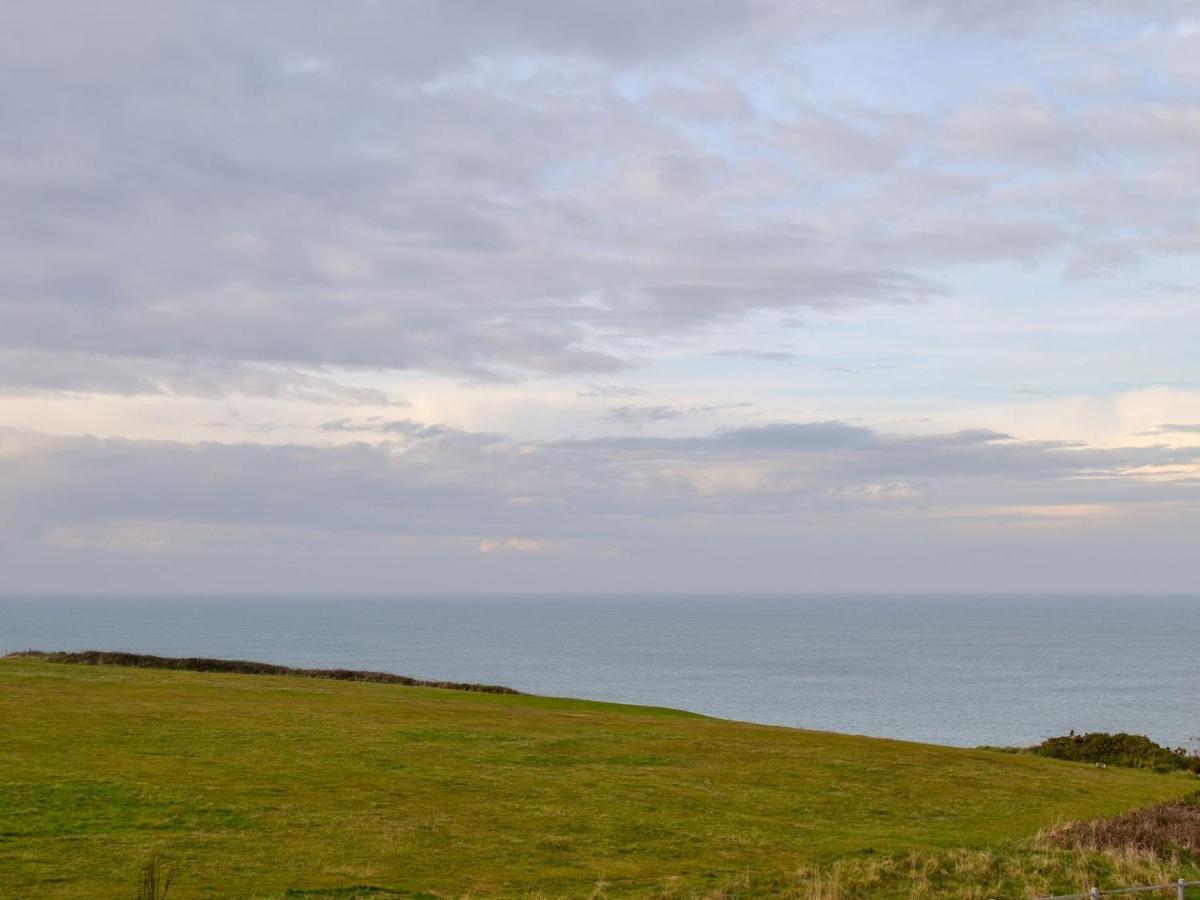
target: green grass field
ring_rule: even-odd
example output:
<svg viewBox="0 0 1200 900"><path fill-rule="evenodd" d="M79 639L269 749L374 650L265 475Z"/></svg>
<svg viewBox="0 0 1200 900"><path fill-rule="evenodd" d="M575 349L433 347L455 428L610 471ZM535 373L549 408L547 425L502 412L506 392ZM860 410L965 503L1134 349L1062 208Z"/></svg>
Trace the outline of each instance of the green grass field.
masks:
<svg viewBox="0 0 1200 900"><path fill-rule="evenodd" d="M134 898L141 864L154 852L178 871L170 897L500 896L818 896L807 880L826 878L827 896L913 895L912 879L968 886L945 896L993 896L980 892L1015 883L1012 855L1047 884L1079 872L1054 854L1031 857L1030 838L1046 826L1179 797L1195 789L1195 779L1001 754L736 723L669 710L546 698L304 679L68 665L16 659L0 661L0 895L7 897ZM875 878L878 890L839 894L829 879Z"/></svg>

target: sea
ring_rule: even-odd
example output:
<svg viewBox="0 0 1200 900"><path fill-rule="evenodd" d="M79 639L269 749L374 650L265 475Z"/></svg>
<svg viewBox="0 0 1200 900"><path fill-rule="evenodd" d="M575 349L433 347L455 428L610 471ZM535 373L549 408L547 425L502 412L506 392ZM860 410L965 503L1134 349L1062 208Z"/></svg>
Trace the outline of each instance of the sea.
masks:
<svg viewBox="0 0 1200 900"><path fill-rule="evenodd" d="M1196 749L1200 728L1200 596L803 595L575 595L406 595L268 595L0 596L0 651L93 649L256 660L296 666L380 670L431 679L495 683L538 694L674 707L730 719L959 746L1026 746L1069 731L1124 731L1148 735L1159 743Z"/></svg>

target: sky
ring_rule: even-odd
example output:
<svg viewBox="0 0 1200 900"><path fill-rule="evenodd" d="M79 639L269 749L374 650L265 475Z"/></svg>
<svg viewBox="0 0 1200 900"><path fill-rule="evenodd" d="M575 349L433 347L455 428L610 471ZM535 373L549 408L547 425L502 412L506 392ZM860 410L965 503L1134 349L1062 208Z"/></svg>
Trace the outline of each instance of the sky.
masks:
<svg viewBox="0 0 1200 900"><path fill-rule="evenodd" d="M6 8L0 56L0 592L640 592L644 591L865 592L1195 592L1200 528L1200 0L561 0L115 1L98 4L45 0Z"/></svg>

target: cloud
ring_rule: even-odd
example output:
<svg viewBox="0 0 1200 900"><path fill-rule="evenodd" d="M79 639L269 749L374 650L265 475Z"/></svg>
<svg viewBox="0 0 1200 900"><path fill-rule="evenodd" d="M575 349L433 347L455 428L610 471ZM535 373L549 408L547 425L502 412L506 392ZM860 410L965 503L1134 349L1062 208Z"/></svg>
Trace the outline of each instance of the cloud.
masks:
<svg viewBox="0 0 1200 900"><path fill-rule="evenodd" d="M504 539L485 538L480 542L479 552L486 555L504 553L543 553L561 550L565 545L561 542L512 537Z"/></svg>
<svg viewBox="0 0 1200 900"><path fill-rule="evenodd" d="M998 517L1011 516L1019 518L1048 519L1083 519L1112 517L1120 514L1120 510L1116 507L1099 504L1067 504L1065 505L1016 506L999 506L986 510L987 517Z"/></svg>
<svg viewBox="0 0 1200 900"><path fill-rule="evenodd" d="M834 493L837 497L871 503L915 500L920 497L920 492L911 484L904 482L892 482L888 483L871 483L846 485L835 490Z"/></svg>
<svg viewBox="0 0 1200 900"><path fill-rule="evenodd" d="M719 351L714 355L726 357L746 359L765 362L789 362L797 359L797 354L786 351L782 351L747 349L736 349Z"/></svg>
<svg viewBox="0 0 1200 900"><path fill-rule="evenodd" d="M803 534L824 548L820 566L849 565L865 543L883 541L903 522L904 542L919 537L972 554L975 541L996 541L994 531L947 533L948 521L1005 527L1036 519L1060 521L1063 528L1102 519L1116 529L1130 516L1144 529L1188 528L1200 505L1179 489L1200 482L1200 448L1135 447L1100 449L1059 443L1018 441L988 431L898 436L834 421L746 427L695 437L526 442L498 436L414 429L388 440L317 447L253 444L204 444L47 436L0 429L0 559L16 588L36 583L81 591L104 571L126 584L162 571L193 572L202 584L304 586L293 578L321 564L320 584L384 585L399 553L414 577L431 588L464 589L488 576L467 564L469 557L516 556L583 565L619 554L627 584L692 584L686 571L672 582L661 554L683 553L688 540L705 543L703 571L748 553L770 569L782 565L781 544ZM543 589L569 589L584 570L571 567L544 572ZM1162 573L1183 577L1185 553ZM986 569L1003 585L1005 567ZM62 553L79 561L64 568ZM742 544L756 534L753 551Z"/></svg>
<svg viewBox="0 0 1200 900"><path fill-rule="evenodd" d="M94 523L86 526L59 525L47 528L42 534L42 543L55 550L109 550L139 552L152 552L164 550L170 545L166 523Z"/></svg>
<svg viewBox="0 0 1200 900"><path fill-rule="evenodd" d="M148 554L162 555L228 553L248 546L263 547L294 541L303 530L279 526L269 527L227 523L182 522L167 520L130 521L126 520L106 521L102 520L81 524L56 525L47 528L41 535L41 544L54 551L97 551L139 555Z"/></svg>
<svg viewBox="0 0 1200 900"><path fill-rule="evenodd" d="M1196 126L1185 103L1133 89L1106 119L1088 105L1047 101L1033 84L1018 102L960 105L946 113L827 96L815 88L798 109L784 59L811 38L863 40L862 20L890 24L906 40L936 44L986 30L1004 47L1054 20L1066 31L1098 16L1169 29L1187 5L976 3L880 0L852 14L827 3L735 2L562 3L533 15L523 2L352 6L335 16L319 4L177 5L161 10L130 0L74 19L85 41L63 33L55 4L28 4L8 22L3 50L13 76L1 98L11 120L0 143L1 349L62 359L43 380L62 385L79 379L62 368L87 362L93 384L115 391L154 389L144 360L208 369L215 365L339 366L434 371L483 380L622 371L645 362L648 347L767 312L918 303L953 293L948 266L1035 262L1073 250L1077 275L1104 241L1130 240L1129 259L1195 252L1196 247L1167 243L1196 201L1186 158ZM1068 175L1085 159L1106 190L1070 185ZM1111 212L1092 215L1102 197ZM1052 195L1059 214L1043 214Z"/></svg>
<svg viewBox="0 0 1200 900"><path fill-rule="evenodd" d="M605 415L606 419L628 425L642 425L673 420L690 416L709 414L750 407L751 403L744 402L740 403L703 405L688 407L677 407L666 405L645 405L641 406L625 405L610 408Z"/></svg>
<svg viewBox="0 0 1200 900"><path fill-rule="evenodd" d="M779 514L803 508L820 509L841 496L916 494L935 504L974 502L985 496L1028 505L1114 502L1127 494L1158 496L1170 486L1137 477L1138 467L1195 465L1200 448L1171 449L1160 447L1098 449L1048 442L1021 442L988 431L899 437L836 422L743 427L699 437L530 442L432 427L402 428L402 442L350 443L324 447L248 444L192 444L41 436L8 430L0 457L0 497L8 521L50 527L81 527L91 522L182 522L466 536L524 525L517 534L604 532L608 516L658 517L691 514Z"/></svg>
<svg viewBox="0 0 1200 900"><path fill-rule="evenodd" d="M681 417L687 414L688 410L663 405L649 406L633 406L625 405L610 408L604 417L611 420L634 425L673 420Z"/></svg>
<svg viewBox="0 0 1200 900"><path fill-rule="evenodd" d="M770 0L591 0L329 4L121 0L82 7L53 0L14 8L0 36L0 106L0 416L31 430L0 430L0 564L26 583L99 584L152 571L211 579L281 572L297 581L498 585L505 553L554 584L575 584L567 565L619 553L629 584L757 571L776 588L802 582L791 563L844 571L887 558L913 584L932 566L1009 578L1022 558L1038 571L1184 572L1171 554L1191 528L1198 467L1188 404L1128 400L1193 371L1199 192L1195 2L870 0L863 4ZM1031 383L1062 400L1025 415L995 405ZM930 434L898 434L862 422L957 422ZM1013 550L1007 529L1035 521L1056 528ZM1053 542L1075 527L1094 529L1072 546Z"/></svg>
<svg viewBox="0 0 1200 900"><path fill-rule="evenodd" d="M1054 165L1076 162L1097 149L1089 135L1073 123L1069 115L1034 97L1009 97L1004 103L991 107L970 107L959 112L948 124L946 136L955 151L975 159L1043 163Z"/></svg>
<svg viewBox="0 0 1200 900"><path fill-rule="evenodd" d="M576 396L588 398L609 398L637 396L645 392L636 387L616 384L591 384L576 391Z"/></svg>
<svg viewBox="0 0 1200 900"><path fill-rule="evenodd" d="M858 171L885 171L893 169L903 154L905 144L900 138L885 134L875 134L857 127L849 122L829 115L809 115L790 125L785 132L787 143L806 164L822 172L851 173Z"/></svg>
<svg viewBox="0 0 1200 900"><path fill-rule="evenodd" d="M427 425L408 419L386 419L382 417L375 416L359 420L345 418L323 422L318 427L319 431L337 433L364 433L401 436L425 439L464 434L464 432L441 425Z"/></svg>
<svg viewBox="0 0 1200 900"><path fill-rule="evenodd" d="M99 353L58 353L42 350L0 350L0 395L25 396L64 394L103 394L127 397L191 397L212 399L254 397L328 405L405 407L409 401L381 390L344 383L339 373L317 369L302 369L294 366L199 358L169 359L118 356Z"/></svg>

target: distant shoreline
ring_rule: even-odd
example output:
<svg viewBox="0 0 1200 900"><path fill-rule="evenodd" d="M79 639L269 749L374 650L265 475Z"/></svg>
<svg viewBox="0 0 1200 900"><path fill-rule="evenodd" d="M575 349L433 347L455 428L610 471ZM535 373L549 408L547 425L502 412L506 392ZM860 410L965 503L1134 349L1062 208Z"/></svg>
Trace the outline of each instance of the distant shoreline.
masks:
<svg viewBox="0 0 1200 900"><path fill-rule="evenodd" d="M89 650L76 652L27 650L5 654L4 659L36 659L49 662L88 665L107 665L143 668L238 674L286 676L333 680L391 684L487 693L516 695L522 692L506 686L475 683L427 680L385 672L359 670L298 668L256 661L232 660L197 657L171 657L126 652Z"/></svg>

